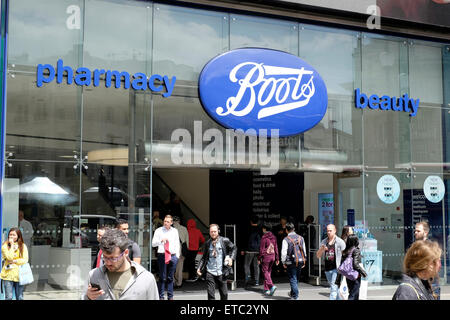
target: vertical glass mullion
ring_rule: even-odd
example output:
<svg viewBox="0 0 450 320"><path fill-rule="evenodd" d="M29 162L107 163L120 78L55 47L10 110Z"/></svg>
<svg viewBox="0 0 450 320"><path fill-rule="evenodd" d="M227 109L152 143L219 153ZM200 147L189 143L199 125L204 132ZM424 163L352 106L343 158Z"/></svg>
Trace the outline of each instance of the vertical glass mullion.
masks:
<svg viewBox="0 0 450 320"><path fill-rule="evenodd" d="M152 247L153 225L153 181L152 177L153 173L153 131L153 119L154 109L153 100L153 96L150 92L147 96L149 97L150 109L150 135L149 139L144 139L144 149L146 154L146 149L145 144L149 141L149 153L148 157L149 167L150 175L149 173L150 182L149 191L150 197L149 206L150 204L149 213L149 271L152 272ZM148 18L147 20L151 19L151 21L147 23L147 28L148 34L151 38L147 47L148 53L147 57L150 68L150 73L153 69L153 62L154 35L153 37L155 14L155 7L153 3L147 7L148 13Z"/></svg>
<svg viewBox="0 0 450 320"><path fill-rule="evenodd" d="M444 93L443 102L444 109L442 110L443 120L443 134L444 144L443 148L444 152L443 158L443 162L446 163L450 162L450 138L445 133L450 129L450 118L449 109L444 108L450 108L450 45L444 45L442 48L443 81L443 95ZM449 212L450 206L450 178L447 174L446 180L444 175L444 182L446 190L446 197L444 197L444 204L443 204L445 212L443 227L445 231L444 236L444 280L447 285L449 280L448 277L449 259L448 244L445 240L450 238L450 216ZM449 173L448 169L443 173Z"/></svg>
<svg viewBox="0 0 450 320"><path fill-rule="evenodd" d="M82 190L83 186L82 182L83 166L83 158L84 160L83 151L83 97L84 87L80 85L77 89L79 99L79 109L80 129L79 150L80 150L78 158L79 186L79 207L80 217L78 220L78 225L77 227L80 232L81 237L81 224L82 202ZM78 66L80 67L84 65L84 47L86 11L86 0L84 0L80 3L82 7L80 8L82 20L80 26L81 29L79 33L80 35L78 50ZM78 295L80 296L82 288L78 288ZM81 261L78 261L78 265L80 265Z"/></svg>
<svg viewBox="0 0 450 320"><path fill-rule="evenodd" d="M362 79L363 81L362 72L363 65L362 67L363 59L362 61L363 54L362 37L362 33L357 33L354 40L356 45L354 63L354 88L361 88L361 90L363 86ZM363 215L363 219L365 222L366 212L366 186L365 155L365 141L364 137L365 133L364 118L364 110L361 110L361 134L363 138L361 140L361 167L360 171L362 174L362 198L363 207L362 205ZM353 102L356 98L353 91Z"/></svg>

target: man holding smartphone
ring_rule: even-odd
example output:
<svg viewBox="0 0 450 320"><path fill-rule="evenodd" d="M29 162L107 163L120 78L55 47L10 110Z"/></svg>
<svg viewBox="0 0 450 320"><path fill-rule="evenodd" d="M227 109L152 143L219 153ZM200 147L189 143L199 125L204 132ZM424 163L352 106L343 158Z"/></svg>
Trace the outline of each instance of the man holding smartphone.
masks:
<svg viewBox="0 0 450 320"><path fill-rule="evenodd" d="M121 230L115 229L106 230L100 241L100 247L103 253L103 259L104 265L98 268L91 270L89 274L87 289L81 299L88 300L159 300L158 289L154 276L143 267L135 262L128 259L129 248L129 241L127 237Z"/></svg>

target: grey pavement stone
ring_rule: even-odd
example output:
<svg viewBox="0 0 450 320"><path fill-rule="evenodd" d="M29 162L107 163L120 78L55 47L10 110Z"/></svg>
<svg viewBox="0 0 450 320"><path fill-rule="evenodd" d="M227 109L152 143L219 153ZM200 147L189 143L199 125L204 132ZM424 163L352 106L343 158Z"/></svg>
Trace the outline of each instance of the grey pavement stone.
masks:
<svg viewBox="0 0 450 320"><path fill-rule="evenodd" d="M254 286L247 289L238 286L236 290L228 292L229 300L289 300L288 293L290 288L288 283L275 283L277 289L274 295L269 297L263 295L263 285L256 287ZM27 289L24 294L25 300L78 300L81 294L81 290L61 290L49 289L45 291L32 291ZM179 300L207 300L205 284L201 282L193 284L186 284L180 289L174 290L174 299ZM300 300L329 300L329 288L325 286L315 286L304 283L299 283ZM384 286L369 286L368 293L368 300L391 300L394 293L397 287L396 285L388 285ZM441 286L441 300L450 300L450 286ZM216 291L216 299L219 299L218 291Z"/></svg>

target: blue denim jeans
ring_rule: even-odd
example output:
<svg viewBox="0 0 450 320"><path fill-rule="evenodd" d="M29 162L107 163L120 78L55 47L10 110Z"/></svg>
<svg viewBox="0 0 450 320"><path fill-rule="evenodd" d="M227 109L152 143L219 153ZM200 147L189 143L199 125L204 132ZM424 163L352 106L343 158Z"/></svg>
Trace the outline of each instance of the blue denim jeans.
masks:
<svg viewBox="0 0 450 320"><path fill-rule="evenodd" d="M23 298L24 286L22 286L17 282L3 280L5 291L5 300L13 300L13 291L14 291L16 299L17 300L24 300Z"/></svg>
<svg viewBox="0 0 450 320"><path fill-rule="evenodd" d="M166 266L165 261L165 254L158 254L158 258L159 276L160 277L158 285L160 299L164 299L165 288L167 284L167 293L168 299L172 299L173 297L174 275L176 268L177 263L178 259L175 254L171 256L171 260Z"/></svg>
<svg viewBox="0 0 450 320"><path fill-rule="evenodd" d="M335 284L335 283L337 276L337 269L332 269L334 270L326 271L325 272L325 273L327 280L330 285L330 300L339 300L338 293L338 285Z"/></svg>
<svg viewBox="0 0 450 320"><path fill-rule="evenodd" d="M292 297L292 298L297 299L298 299L299 294L298 287L298 282L300 278L301 270L302 265L300 263L298 267L295 266L295 264L290 264L292 265L287 265L287 272L289 279L291 289Z"/></svg>

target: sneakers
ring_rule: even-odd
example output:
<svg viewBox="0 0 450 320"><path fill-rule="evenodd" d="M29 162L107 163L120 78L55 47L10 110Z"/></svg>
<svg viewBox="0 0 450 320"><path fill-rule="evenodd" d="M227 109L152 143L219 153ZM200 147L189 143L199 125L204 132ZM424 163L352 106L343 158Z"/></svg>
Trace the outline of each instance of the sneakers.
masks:
<svg viewBox="0 0 450 320"><path fill-rule="evenodd" d="M295 298L292 296L292 291L290 291L289 290L288 295L290 298L289 300L299 300L299 297Z"/></svg>
<svg viewBox="0 0 450 320"><path fill-rule="evenodd" d="M255 284L255 286L259 286L260 285L258 281L256 281Z"/></svg>
<svg viewBox="0 0 450 320"><path fill-rule="evenodd" d="M268 296L272 295L271 292L271 290L266 290L265 292L264 290L264 295Z"/></svg>
<svg viewBox="0 0 450 320"><path fill-rule="evenodd" d="M276 286L272 286L272 287L269 291L270 295L273 296L275 291L277 288Z"/></svg>
<svg viewBox="0 0 450 320"><path fill-rule="evenodd" d="M185 282L195 282L199 279L198 275L197 277L185 280L187 281Z"/></svg>

